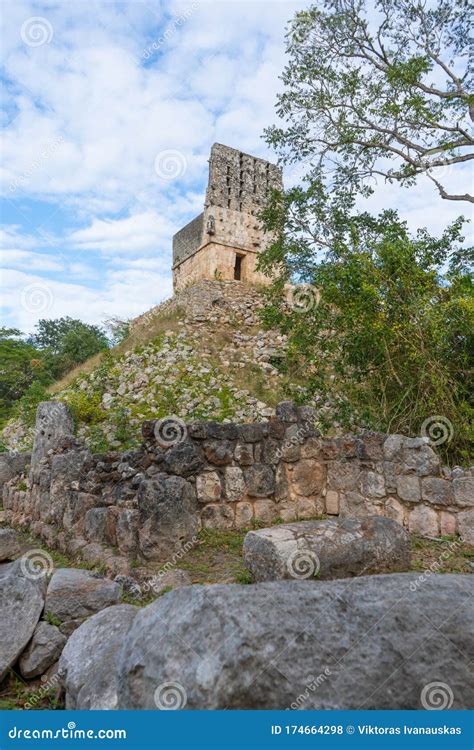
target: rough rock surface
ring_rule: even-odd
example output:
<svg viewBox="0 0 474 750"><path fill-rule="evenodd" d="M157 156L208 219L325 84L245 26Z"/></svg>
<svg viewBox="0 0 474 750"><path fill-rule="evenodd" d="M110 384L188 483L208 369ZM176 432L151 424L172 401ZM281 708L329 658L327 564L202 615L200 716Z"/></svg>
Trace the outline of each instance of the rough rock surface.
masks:
<svg viewBox="0 0 474 750"><path fill-rule="evenodd" d="M0 497L4 484L13 478L25 472L26 468L29 464L31 459L31 454L27 453L9 452L0 454Z"/></svg>
<svg viewBox="0 0 474 750"><path fill-rule="evenodd" d="M138 611L136 607L126 604L111 607L91 617L71 635L59 661L59 672L63 675L66 697L66 709L81 710L112 710L117 708L117 658L125 637Z"/></svg>
<svg viewBox="0 0 474 750"><path fill-rule="evenodd" d="M397 521L379 516L298 522L248 532L244 540L243 553L245 563L255 581L265 581L287 579L330 579L367 574L402 571L410 568L410 542L408 534Z"/></svg>
<svg viewBox="0 0 474 750"><path fill-rule="evenodd" d="M61 402L43 402L38 405L36 420L36 426L34 447L31 458L32 467L38 464L40 460L46 456L49 450L53 450L62 444L64 440L74 435L74 423L72 415L67 405Z"/></svg>
<svg viewBox="0 0 474 750"><path fill-rule="evenodd" d="M48 586L45 605L45 611L51 614L62 622L78 620L96 613L105 608L118 603L120 596L120 588L119 584L87 570L68 568L63 568L55 571Z"/></svg>
<svg viewBox="0 0 474 750"><path fill-rule="evenodd" d="M0 562L7 560L14 560L20 553L20 545L18 533L14 529L4 528L0 528Z"/></svg>
<svg viewBox="0 0 474 750"><path fill-rule="evenodd" d="M178 707L189 709L282 709L293 707L308 709L422 709L422 690L432 682L444 682L448 687L453 709L473 708L474 700L474 677L469 665L474 655L474 634L472 630L474 581L470 575L432 575L422 581L418 573L373 576L327 582L311 587L305 583L283 581L244 586L233 585L197 586L175 590L139 611L125 639L119 665L118 709L157 709L156 699L172 683L180 699Z"/></svg>
<svg viewBox="0 0 474 750"><path fill-rule="evenodd" d="M0 682L9 668L13 665L31 638L43 610L46 581L43 575L36 578L27 576L22 566L22 560L18 560L13 563L0 565Z"/></svg>
<svg viewBox="0 0 474 750"><path fill-rule="evenodd" d="M182 477L159 474L152 479L144 481L140 486L138 494L138 506L140 513L140 525L139 534L140 550L146 559L162 558L168 554L173 554L182 541L192 538L199 530L194 487Z"/></svg>
<svg viewBox="0 0 474 750"><path fill-rule="evenodd" d="M474 545L474 511L469 510L459 513L458 518L459 532L461 537L465 542L469 544Z"/></svg>
<svg viewBox="0 0 474 750"><path fill-rule="evenodd" d="M40 621L37 626L30 642L20 658L20 669L21 673L26 679L30 679L45 673L48 668L57 661L66 643L67 639L59 630L58 628L46 622Z"/></svg>

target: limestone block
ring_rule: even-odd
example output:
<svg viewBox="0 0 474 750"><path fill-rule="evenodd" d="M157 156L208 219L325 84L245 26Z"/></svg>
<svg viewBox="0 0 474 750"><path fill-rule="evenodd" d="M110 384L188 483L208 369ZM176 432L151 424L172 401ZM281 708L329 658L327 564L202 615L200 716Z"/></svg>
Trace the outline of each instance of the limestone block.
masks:
<svg viewBox="0 0 474 750"><path fill-rule="evenodd" d="M279 509L277 505L271 500L262 499L254 501L254 516L256 520L262 522L266 523L270 523L274 521L279 514Z"/></svg>
<svg viewBox="0 0 474 750"><path fill-rule="evenodd" d="M439 531L438 524L438 516L436 511L424 505L417 505L410 513L408 519L408 527L411 532L426 536L438 536Z"/></svg>
<svg viewBox="0 0 474 750"><path fill-rule="evenodd" d="M245 477L248 495L252 497L267 497L271 495L275 492L275 473L271 466L263 464L255 464L245 469Z"/></svg>
<svg viewBox="0 0 474 750"><path fill-rule="evenodd" d="M20 659L20 670L23 677L29 679L36 677L45 673L48 668L58 660L66 643L67 638L54 626L43 621L38 623L26 650L23 653Z"/></svg>
<svg viewBox="0 0 474 750"><path fill-rule="evenodd" d="M457 514L458 530L461 537L463 541L471 545L474 545L474 510L466 510L468 511L463 511Z"/></svg>
<svg viewBox="0 0 474 750"><path fill-rule="evenodd" d="M416 476L412 475L399 475L396 479L397 494L403 501L415 503L420 501L421 497L420 479Z"/></svg>
<svg viewBox="0 0 474 750"><path fill-rule="evenodd" d="M45 604L45 612L49 612L62 622L68 620L86 617L118 602L120 595L120 586L112 581L88 570L69 568L62 568L55 571L48 586Z"/></svg>
<svg viewBox="0 0 474 750"><path fill-rule="evenodd" d="M276 406L276 416L281 422L294 423L298 422L298 410L295 404L291 401L283 401Z"/></svg>
<svg viewBox="0 0 474 750"><path fill-rule="evenodd" d="M161 559L165 556L172 555L183 542L192 539L198 531L198 517L195 490L191 483L179 476L170 476L163 474L158 474L151 479L142 480L138 490L138 508L140 513L139 543L141 552L146 559Z"/></svg>
<svg viewBox="0 0 474 750"><path fill-rule="evenodd" d="M425 502L436 505L451 505L453 501L453 483L449 480L433 477L422 478L422 497Z"/></svg>
<svg viewBox="0 0 474 750"><path fill-rule="evenodd" d="M37 408L34 444L31 460L32 468L36 468L42 459L47 456L49 450L54 450L59 446L63 444L64 440L72 437L74 433L74 422L70 410L64 402L46 401L40 403Z"/></svg>
<svg viewBox="0 0 474 750"><path fill-rule="evenodd" d="M325 509L327 514L332 515L339 515L339 493L333 490L328 490L326 494L325 501Z"/></svg>
<svg viewBox="0 0 474 750"><path fill-rule="evenodd" d="M322 503L318 504L315 500L305 497L300 497L295 501L296 514L298 519L308 519L313 518L317 515L322 512L323 508Z"/></svg>
<svg viewBox="0 0 474 750"><path fill-rule="evenodd" d="M125 637L138 611L137 607L127 604L110 607L90 618L74 631L64 649L59 664L60 671L63 675L66 695L66 710L113 710L117 708L117 692L118 688L117 669L117 659Z"/></svg>
<svg viewBox="0 0 474 750"><path fill-rule="evenodd" d="M396 521L402 525L404 525L405 517L405 509L403 505L397 499L393 497L389 497L385 504L385 515L390 518Z"/></svg>
<svg viewBox="0 0 474 750"><path fill-rule="evenodd" d="M301 458L319 458L321 450L321 442L319 438L314 437L310 437L305 439L301 446Z"/></svg>
<svg viewBox="0 0 474 750"><path fill-rule="evenodd" d="M384 497L386 493L385 486L385 481L383 475L377 473L372 471L362 471L358 482L360 493L371 498L380 498Z"/></svg>
<svg viewBox="0 0 474 750"><path fill-rule="evenodd" d="M218 440L204 443L204 453L208 461L217 466L229 464L232 462L233 455L231 442L225 441L216 441Z"/></svg>
<svg viewBox="0 0 474 750"><path fill-rule="evenodd" d="M300 694L307 694L304 710L355 709L422 709L423 687L439 679L451 684L454 709L470 709L474 700L472 667L465 655L472 641L472 576L447 574L430 576L422 585L416 586L420 573L414 572L309 583L305 581L281 581L252 585L195 586L170 592L139 611L121 649L118 662L113 658L109 664L118 674L118 710L156 710L156 687L166 682L179 684L174 706L185 710L246 709L288 709ZM309 674L321 674L327 666L331 674L313 689L307 690ZM346 656L341 666L334 659ZM379 741L365 745L383 747ZM302 745L318 747L310 740Z"/></svg>
<svg viewBox="0 0 474 750"><path fill-rule="evenodd" d="M108 508L93 508L86 512L84 523L84 532L87 539L92 542L105 542L106 538L107 516Z"/></svg>
<svg viewBox="0 0 474 750"><path fill-rule="evenodd" d="M138 530L140 514L138 510L134 509L121 509L117 518L116 529L116 536L118 549L123 554L135 557L138 544Z"/></svg>
<svg viewBox="0 0 474 750"><path fill-rule="evenodd" d="M441 511L440 516L440 532L442 536L454 536L457 532L457 524L456 515L452 513Z"/></svg>
<svg viewBox="0 0 474 750"><path fill-rule="evenodd" d="M251 523L253 519L254 515L253 508L252 504L248 502L238 502L235 507L235 524L236 528L244 528L248 527Z"/></svg>
<svg viewBox="0 0 474 750"><path fill-rule="evenodd" d="M285 466L282 462L276 467L275 478L275 501L278 503L287 499L289 494L289 488L287 474Z"/></svg>
<svg viewBox="0 0 474 750"><path fill-rule="evenodd" d="M197 498L200 503L211 503L218 502L221 498L222 491L220 478L217 472L206 472L196 476L196 488Z"/></svg>
<svg viewBox="0 0 474 750"><path fill-rule="evenodd" d="M313 459L302 459L295 464L291 479L291 487L298 495L307 496L312 496L321 493L326 479L326 470L323 463Z"/></svg>
<svg viewBox="0 0 474 750"><path fill-rule="evenodd" d="M474 476L468 476L460 478L456 478L452 481L454 493L454 501L456 505L463 507L470 506L474 506Z"/></svg>
<svg viewBox="0 0 474 750"><path fill-rule="evenodd" d="M336 490L356 491L360 472L360 465L358 461L349 461L345 462L337 461L329 464L327 472L328 472L328 488Z"/></svg>
<svg viewBox="0 0 474 750"><path fill-rule="evenodd" d="M227 466L224 473L225 479L225 496L228 502L236 502L241 499L245 492L245 482L243 473L241 468L234 466Z"/></svg>
<svg viewBox="0 0 474 750"><path fill-rule="evenodd" d="M215 529L230 529L234 526L235 512L232 505L218 504L209 504L202 509L201 514L202 527L206 528Z"/></svg>
<svg viewBox="0 0 474 750"><path fill-rule="evenodd" d="M251 465L254 461L253 449L253 445L251 444L238 443L235 448L234 453L234 457L236 462L243 466Z"/></svg>
<svg viewBox="0 0 474 750"><path fill-rule="evenodd" d="M0 528L0 562L7 560L12 560L19 556L20 552L20 538L18 532L13 529L7 528Z"/></svg>
<svg viewBox="0 0 474 750"><path fill-rule="evenodd" d="M307 521L248 532L244 540L243 553L245 563L256 582L286 579L332 579L349 576L405 570L410 567L410 541L407 533L400 525L391 519L374 516L361 519L355 518Z"/></svg>

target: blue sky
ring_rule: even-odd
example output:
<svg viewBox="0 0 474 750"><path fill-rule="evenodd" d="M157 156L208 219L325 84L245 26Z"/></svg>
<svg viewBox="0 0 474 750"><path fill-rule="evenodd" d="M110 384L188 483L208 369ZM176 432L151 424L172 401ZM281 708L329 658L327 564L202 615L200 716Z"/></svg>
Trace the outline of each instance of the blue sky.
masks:
<svg viewBox="0 0 474 750"><path fill-rule="evenodd" d="M115 316L126 318L140 314L171 295L171 235L202 210L210 146L216 140L266 158L274 158L262 139L263 128L275 122L274 106L284 63L284 25L306 2L225 0L188 2L71 0L36 3L13 0L3 3L2 76L3 127L2 164L2 323L30 331L39 318L68 315L96 323ZM410 191L386 185L371 201L373 210L396 206L413 227L425 225L437 233L462 211L458 205L439 200L430 184L422 182ZM287 185L295 178L291 171L285 175Z"/></svg>

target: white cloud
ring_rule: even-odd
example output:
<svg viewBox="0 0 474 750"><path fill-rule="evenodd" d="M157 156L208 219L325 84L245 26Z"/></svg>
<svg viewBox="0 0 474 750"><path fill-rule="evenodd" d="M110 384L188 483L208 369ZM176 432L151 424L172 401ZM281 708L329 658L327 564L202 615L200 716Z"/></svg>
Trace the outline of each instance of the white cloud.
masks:
<svg viewBox="0 0 474 750"><path fill-rule="evenodd" d="M158 215L152 212L139 213L127 218L114 220L108 219L94 219L89 227L70 233L69 240L72 246L81 250L97 250L109 254L121 253L132 254L139 252L157 252L163 240L168 240L173 231L173 227L171 223L166 217Z"/></svg>
<svg viewBox="0 0 474 750"><path fill-rule="evenodd" d="M100 294L95 289L76 283L61 282L14 270L3 270L2 275L2 306L16 326L30 333L39 318L56 318L68 315L89 322L97 323L112 317L126 318L137 316L160 302L171 294L171 285L168 277L154 271L127 271L127 273L113 273L107 276Z"/></svg>
<svg viewBox="0 0 474 750"><path fill-rule="evenodd" d="M42 253L34 253L23 250L10 248L4 248L2 251L2 263L7 268L17 268L21 269L26 268L38 271L47 272L59 272L64 269L64 265L58 258Z"/></svg>
<svg viewBox="0 0 474 750"><path fill-rule="evenodd" d="M138 314L171 293L171 241L173 233L202 210L210 144L217 140L258 155L272 157L261 136L264 128L275 121L274 106L285 61L284 36L286 22L308 2L280 0L201 0L194 2L157 1L112 3L105 0L83 2L44 3L19 0L4 5L5 29L2 53L6 74L6 121L1 178L9 200L22 212L24 200L33 204L24 213L28 230L16 224L6 228L4 240L7 281L5 301L9 322L30 328L43 313L22 307L20 300L25 285L47 283L54 300L47 316L71 315L91 321L114 315L125 317ZM391 186L373 198L373 207L399 206L413 224L430 225L436 232L461 210L439 200L430 184L405 192ZM22 22L33 16L44 16L54 29L51 43L31 48L20 40ZM179 151L186 167L175 181L160 178L154 167L157 154L170 149ZM143 52L154 44L160 46L145 60ZM188 19L178 26L172 20L185 15ZM165 28L174 30L162 39Z"/></svg>

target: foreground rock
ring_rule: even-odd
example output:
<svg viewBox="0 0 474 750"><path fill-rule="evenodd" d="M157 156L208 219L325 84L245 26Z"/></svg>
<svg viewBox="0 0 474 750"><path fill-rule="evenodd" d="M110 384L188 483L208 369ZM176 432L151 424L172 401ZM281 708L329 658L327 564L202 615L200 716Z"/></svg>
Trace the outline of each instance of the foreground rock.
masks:
<svg viewBox="0 0 474 750"><path fill-rule="evenodd" d="M47 669L57 661L62 651L67 640L65 636L60 632L58 628L46 622L39 622L35 630L32 638L27 648L22 655L20 661L20 669L21 673L27 680L36 677L45 673Z"/></svg>
<svg viewBox="0 0 474 750"><path fill-rule="evenodd" d="M139 609L131 605L125 604L111 607L93 616L72 634L62 654L59 664L59 671L63 676L66 695L66 709L89 710L112 710L117 708L117 658L125 637Z"/></svg>
<svg viewBox="0 0 474 750"><path fill-rule="evenodd" d="M185 587L171 592L138 612L125 639L119 665L118 708L123 709L155 709L173 701L175 708L198 709L283 709L293 707L309 709L422 709L422 690L432 682L444 682L452 709L470 708L474 703L474 680L469 663L474 654L474 635L472 631L474 582L469 575L432 575L423 579L416 573L373 576L327 582L312 587L304 582L272 582L249 586L227 585Z"/></svg>
<svg viewBox="0 0 474 750"><path fill-rule="evenodd" d="M8 670L16 661L30 640L43 610L46 581L44 576L33 577L33 573L28 576L22 565L22 559L15 562L0 566L0 682L4 677Z"/></svg>
<svg viewBox="0 0 474 750"><path fill-rule="evenodd" d="M299 522L248 532L245 538L243 548L244 561L255 581L265 581L287 579L331 579L379 573L404 571L410 567L410 539L402 526L392 519L376 516L365 518L352 518Z"/></svg>
<svg viewBox="0 0 474 750"><path fill-rule="evenodd" d="M119 584L87 570L68 568L56 570L48 586L45 607L45 611L49 613L64 624L73 624L65 630L69 634L74 628L74 624L80 624L81 620L94 614L105 608L118 603L120 598L120 588Z"/></svg>
<svg viewBox="0 0 474 750"><path fill-rule="evenodd" d="M14 529L2 528L0 531L0 562L7 560L14 560L19 556L21 548L20 547L19 534Z"/></svg>
<svg viewBox="0 0 474 750"><path fill-rule="evenodd" d="M12 452L10 453L0 453L0 496L1 496L3 485L26 471L31 459L31 454L25 453Z"/></svg>

